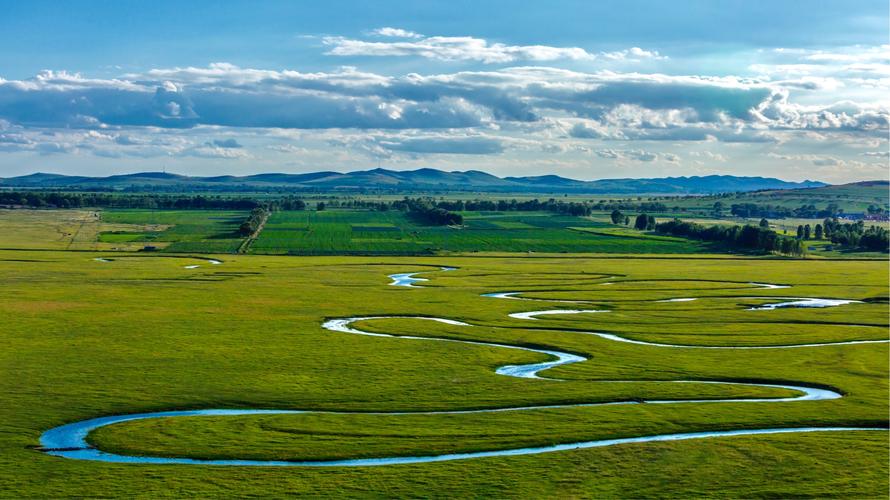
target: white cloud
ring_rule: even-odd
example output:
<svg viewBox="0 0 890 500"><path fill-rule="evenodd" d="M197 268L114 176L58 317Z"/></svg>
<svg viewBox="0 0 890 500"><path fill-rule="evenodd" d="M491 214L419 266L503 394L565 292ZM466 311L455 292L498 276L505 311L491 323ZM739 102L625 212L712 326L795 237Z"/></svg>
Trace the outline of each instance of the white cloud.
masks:
<svg viewBox="0 0 890 500"><path fill-rule="evenodd" d="M203 158L220 159L245 159L251 156L245 150L235 148L218 146L212 143L205 143L205 144L185 149L177 153L178 156L190 156Z"/></svg>
<svg viewBox="0 0 890 500"><path fill-rule="evenodd" d="M855 160L843 159L834 156L814 154L788 154L768 153L767 156L775 159L798 163L808 163L820 167L837 167L841 169L847 168L852 169L857 169L872 168L882 166L881 163L864 162Z"/></svg>
<svg viewBox="0 0 890 500"><path fill-rule="evenodd" d="M421 34L411 31L398 28L388 27L383 27L372 30L369 34L378 36L400 38L409 38L414 39L424 37Z"/></svg>
<svg viewBox="0 0 890 500"><path fill-rule="evenodd" d="M372 41L352 39L340 36L328 36L322 38L322 42L331 48L325 54L337 56L404 57L410 56L449 61L473 61L489 64L522 61L589 60L602 59L616 61L638 61L648 59L665 59L657 51L645 50L638 47L609 52L590 52L580 47L557 47L542 45L517 46L494 42L470 36L438 36L424 37L417 33L396 28L380 28L372 32L373 35L410 39L402 41Z"/></svg>
<svg viewBox="0 0 890 500"><path fill-rule="evenodd" d="M870 152L864 152L859 154L862 156L878 158L890 158L890 152L886 151L868 151Z"/></svg>
<svg viewBox="0 0 890 500"><path fill-rule="evenodd" d="M705 161L714 162L718 162L722 163L728 161L726 157L722 154L718 153L714 153L707 150L701 151L693 151L689 153L689 156L700 159Z"/></svg>
<svg viewBox="0 0 890 500"><path fill-rule="evenodd" d="M151 159L232 159L228 164L262 165L263 154L269 157L268 169L297 163L316 169L382 158L394 164L429 161L418 166L452 167L460 154L460 165L474 168L559 169L591 175L584 168L605 168L613 162L624 167L645 166L670 175L725 163L731 156L733 170L766 165L758 174L775 175L788 170L809 176L807 168L838 178L832 169L870 176L879 165L886 170L886 154L879 154L886 142L890 113L886 99L867 99L845 94L854 84L848 79L833 91L823 80L801 76L779 80L727 76L717 77L607 71L585 72L541 66L525 66L434 74L385 75L346 67L326 72L274 71L218 63L200 68L159 68L102 80L66 72L44 72L25 80L0 80L0 151L51 156L52 162L65 157ZM832 154L789 159L815 145ZM787 159L765 156L765 151L786 155Z"/></svg>
<svg viewBox="0 0 890 500"><path fill-rule="evenodd" d="M596 122L590 122L586 123L580 122L574 125L569 131L569 135L574 138L595 139L603 138L608 136L608 132L604 131L602 127L598 124L593 124Z"/></svg>
<svg viewBox="0 0 890 500"><path fill-rule="evenodd" d="M651 162L656 160L660 157L657 153L641 150L634 149L630 150L602 149L594 151L595 154L601 158L617 160L631 160L641 162ZM677 155L670 154L667 161L677 161L678 159Z"/></svg>

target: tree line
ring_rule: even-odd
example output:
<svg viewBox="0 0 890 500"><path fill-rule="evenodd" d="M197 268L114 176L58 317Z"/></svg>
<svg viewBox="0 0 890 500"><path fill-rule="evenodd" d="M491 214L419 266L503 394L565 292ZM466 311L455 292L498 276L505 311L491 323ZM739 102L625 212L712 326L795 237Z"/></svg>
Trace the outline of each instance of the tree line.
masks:
<svg viewBox="0 0 890 500"><path fill-rule="evenodd" d="M659 233L718 243L733 248L764 252L774 252L788 255L801 256L806 254L806 247L802 239L780 235L771 229L758 226L747 225L743 226L733 225L734 226L720 225L706 226L699 224L676 219L669 221L655 224L655 231Z"/></svg>
<svg viewBox="0 0 890 500"><path fill-rule="evenodd" d="M263 202L253 198L192 195L132 194L98 193L78 193L47 191L0 191L0 205L24 206L32 208L80 208L85 207L108 208L163 209L202 209L247 210L263 206Z"/></svg>
<svg viewBox="0 0 890 500"><path fill-rule="evenodd" d="M0 205L24 206L34 208L81 208L86 207L107 208L162 209L217 209L248 210L259 207L267 207L271 210L305 210L308 206L303 199L293 196L255 198L180 194L81 192L35 191L0 191ZM406 198L402 200L389 201L354 199L343 200L331 199L326 202L326 208L351 208L384 211L392 209L407 210L407 199L422 200L424 204L450 212L475 211L527 212L544 211L571 216L588 216L595 211L622 210L653 212L667 212L668 207L658 202L608 201L563 201L554 199L542 200L537 199L527 200L437 200L433 198Z"/></svg>
<svg viewBox="0 0 890 500"><path fill-rule="evenodd" d="M753 217L782 218L818 218L835 217L843 213L843 209L839 209L838 205L833 203L829 204L823 209L818 209L815 205L809 204L794 209L778 205L773 205L769 204L761 205L753 203L731 204L731 215L746 218Z"/></svg>
<svg viewBox="0 0 890 500"><path fill-rule="evenodd" d="M239 234L245 237L250 236L257 232L262 225L270 213L264 208L258 208L251 209L250 215L247 218L239 227Z"/></svg>
<svg viewBox="0 0 890 500"><path fill-rule="evenodd" d="M858 221L854 223L842 223L835 219L827 218L823 221L822 228L823 236L832 242L846 248L885 252L890 251L890 231L884 228L876 226L865 227L864 221ZM820 226L816 225L816 235L818 239Z"/></svg>
<svg viewBox="0 0 890 500"><path fill-rule="evenodd" d="M430 200L419 198L414 199L406 198L391 203L392 208L408 212L409 216L422 223L433 225L463 225L463 216L458 213L450 211L437 205Z"/></svg>

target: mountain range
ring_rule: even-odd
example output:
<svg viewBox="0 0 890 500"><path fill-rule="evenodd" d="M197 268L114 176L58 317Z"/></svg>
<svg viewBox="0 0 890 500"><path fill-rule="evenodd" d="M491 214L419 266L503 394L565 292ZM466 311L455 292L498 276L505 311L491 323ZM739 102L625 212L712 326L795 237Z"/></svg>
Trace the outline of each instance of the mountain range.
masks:
<svg viewBox="0 0 890 500"><path fill-rule="evenodd" d="M820 187L828 184L816 181L790 182L774 178L721 175L635 179L627 178L584 181L553 175L514 177L499 177L480 171L445 171L429 168L407 171L396 171L378 168L371 170L343 173L328 171L298 174L270 173L242 176L195 177L163 172L148 172L98 177L77 176L43 173L0 179L0 187L16 188L99 189L187 189L231 191L238 189L283 189L323 191L347 190L352 191L384 190L389 191L462 191L609 194L706 194L725 192L743 192L770 189L790 189Z"/></svg>

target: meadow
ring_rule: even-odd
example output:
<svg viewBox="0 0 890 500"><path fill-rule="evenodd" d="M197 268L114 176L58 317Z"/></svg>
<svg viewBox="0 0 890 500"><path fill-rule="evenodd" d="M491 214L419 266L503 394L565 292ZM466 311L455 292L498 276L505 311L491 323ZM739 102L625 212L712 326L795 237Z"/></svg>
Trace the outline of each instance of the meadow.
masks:
<svg viewBox="0 0 890 500"><path fill-rule="evenodd" d="M117 424L95 431L88 439L102 450L137 455L207 458L313 459L395 456L513 448L594 439L712 430L815 426L888 427L888 343L752 350L669 348L618 342L584 332L600 332L638 341L697 346L764 346L888 339L887 261L766 259L723 256L540 256L320 257L154 254L0 250L0 323L6 348L0 352L0 491L18 496L240 496L263 491L263 495L579 497L882 497L888 485L887 431L848 431L735 437L624 445L522 456L379 467L287 468L115 464L58 458L36 450L42 432L62 424L99 416L178 409L251 408L351 411L360 413L154 419ZM543 361L544 354L488 346L354 335L323 329L326 318L387 315L436 316L467 322L466 328L407 317L359 321L363 331L543 347L575 353L588 359L541 373L559 380L510 378L493 372L499 366ZM780 383L832 388L844 396L830 401L684 403L552 408L490 413L431 415L368 415L360 412L452 410L620 401L790 397L792 390L707 381ZM862 301L825 309L749 310L785 300L781 297L819 297ZM508 314L556 308L598 309L609 312L516 319ZM391 287L387 274L423 271L423 288ZM482 297L482 293L522 291L521 297L545 303ZM784 284L791 289L770 289L753 283ZM658 302L678 298L696 298L685 302ZM459 269L440 273L440 265Z"/></svg>

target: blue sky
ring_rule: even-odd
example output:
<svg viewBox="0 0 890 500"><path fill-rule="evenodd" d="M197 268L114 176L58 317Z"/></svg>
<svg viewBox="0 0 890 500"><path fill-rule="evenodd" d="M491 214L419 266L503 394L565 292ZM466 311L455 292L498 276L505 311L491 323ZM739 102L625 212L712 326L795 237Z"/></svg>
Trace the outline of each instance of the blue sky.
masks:
<svg viewBox="0 0 890 500"><path fill-rule="evenodd" d="M0 1L0 177L42 171L96 175L160 169L197 175L386 168L482 169L499 175L559 174L582 179L727 173L837 182L888 177L888 117L890 113L890 18L887 1L747 1L407 2L177 2L93 1L45 2Z"/></svg>

